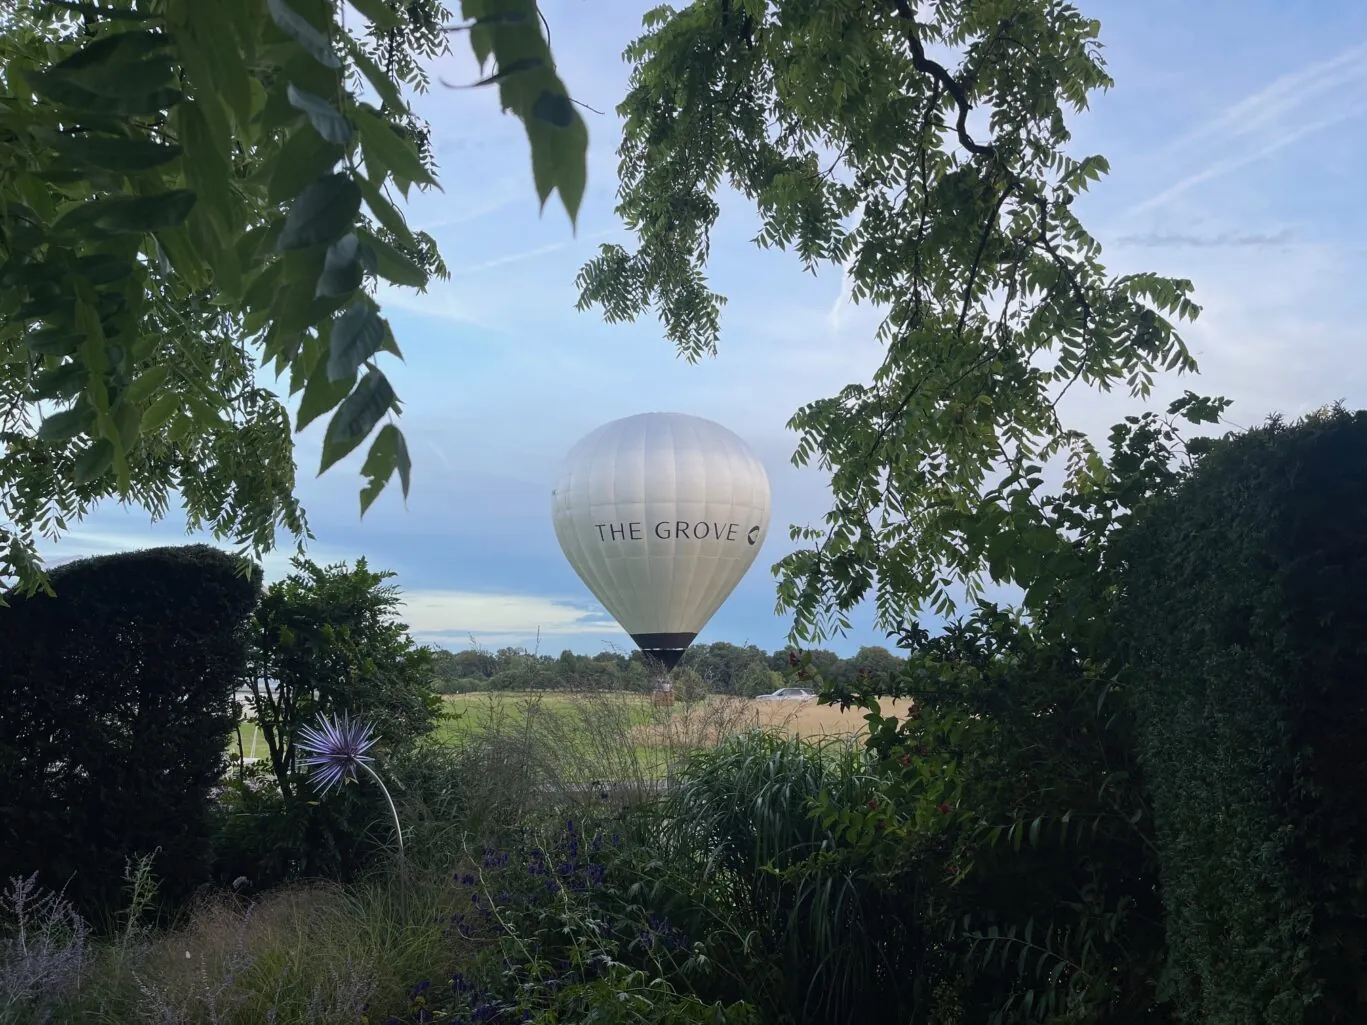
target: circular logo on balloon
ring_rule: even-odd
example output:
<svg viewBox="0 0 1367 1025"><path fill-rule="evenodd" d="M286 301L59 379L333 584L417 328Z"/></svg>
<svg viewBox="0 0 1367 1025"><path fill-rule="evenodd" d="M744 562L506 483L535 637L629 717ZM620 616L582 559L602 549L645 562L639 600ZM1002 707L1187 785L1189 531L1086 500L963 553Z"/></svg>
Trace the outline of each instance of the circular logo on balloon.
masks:
<svg viewBox="0 0 1367 1025"><path fill-rule="evenodd" d="M761 527L758 524L750 529L747 535L747 541L752 546L756 544Z"/></svg>

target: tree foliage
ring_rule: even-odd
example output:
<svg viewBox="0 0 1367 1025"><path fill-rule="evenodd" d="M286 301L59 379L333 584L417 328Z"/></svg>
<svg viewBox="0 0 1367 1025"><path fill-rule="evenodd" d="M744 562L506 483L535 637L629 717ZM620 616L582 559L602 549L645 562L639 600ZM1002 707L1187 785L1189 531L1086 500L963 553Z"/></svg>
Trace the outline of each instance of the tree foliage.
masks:
<svg viewBox="0 0 1367 1025"><path fill-rule="evenodd" d="M34 535L56 536L100 498L115 496L163 514L177 489L191 521L257 551L270 547L279 528L302 538L308 530L296 500L289 416L279 398L256 380L258 364L287 377L289 395L300 395L295 430L328 415L320 474L371 438L363 468L362 513L397 472L406 495L411 461L394 418L401 406L381 362L400 351L373 295L378 282L421 289L441 266L431 239L407 226L396 197L436 184L424 126L408 109L403 86L423 87L421 60L444 49L447 12L439 3L354 0L365 25L349 28L340 0L108 0L102 2L24 2L0 21L0 578L17 578L29 590L42 585ZM534 0L463 0L464 31L504 106L522 120L531 143L534 180L542 204L556 190L573 220L584 190L587 132L555 71Z"/></svg>
<svg viewBox="0 0 1367 1025"><path fill-rule="evenodd" d="M818 640L875 587L881 620L894 628L924 606L949 614L956 582L974 594L985 576L1026 587L1078 572L1073 552L1039 500L1047 463L1067 456L1071 474L1105 471L1090 443L1061 420L1057 403L1074 384L1146 394L1160 369L1193 370L1194 363L1170 319L1196 316L1189 282L1147 274L1110 275L1100 261L1100 248L1072 211L1073 200L1108 170L1103 156L1068 156L1068 117L1111 83L1100 55L1099 23L1052 0L956 0L920 8L901 0L796 0L778 5L751 0L697 0L680 10L662 6L647 16L646 31L626 52L635 67L625 102L619 213L636 238L635 250L609 244L580 271L581 308L598 306L611 322L656 309L667 335L690 360L717 351L723 301L704 276L721 187L728 184L753 202L761 219L757 245L794 250L806 268L843 267L853 300L883 309L884 362L872 379L800 409L789 424L801 436L793 461L831 470L834 503L824 527L792 528L803 547L779 563L781 607L794 612L796 636Z"/></svg>
<svg viewBox="0 0 1367 1025"><path fill-rule="evenodd" d="M208 880L210 790L220 782L234 720L232 695L247 669L247 623L256 601L259 577L242 575L234 557L206 546L155 549L76 561L54 570L59 596L9 594L13 605L0 618L3 679L0 696L0 871L5 878L40 871L47 886L63 890L86 914L102 918L123 908L126 859L152 855L162 897L173 905Z"/></svg>
<svg viewBox="0 0 1367 1025"><path fill-rule="evenodd" d="M535 654L522 648L506 647L493 652L476 647L455 652L437 648L433 653L434 687L441 693L464 693L484 691L650 691L658 684L640 652L603 651L591 656L564 651L557 657ZM786 648L767 652L751 644L742 646L722 641L690 646L679 665L697 676L703 692L749 697L772 692L785 684L781 674L797 656ZM827 682L851 684L872 674L883 678L900 670L904 660L881 646L863 646L849 659L825 649L811 649L803 653L804 667L798 673L817 673ZM673 679L678 690L678 675Z"/></svg>

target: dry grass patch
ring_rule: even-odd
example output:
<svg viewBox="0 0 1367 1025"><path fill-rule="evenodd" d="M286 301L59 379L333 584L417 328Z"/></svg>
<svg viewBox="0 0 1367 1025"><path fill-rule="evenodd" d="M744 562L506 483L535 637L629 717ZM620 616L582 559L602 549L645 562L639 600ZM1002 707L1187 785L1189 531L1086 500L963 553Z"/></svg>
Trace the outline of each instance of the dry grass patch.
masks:
<svg viewBox="0 0 1367 1025"><path fill-rule="evenodd" d="M867 728L863 710L854 708L844 712L836 705L819 705L815 701L795 702L768 702L754 701L757 723L761 727L808 738L835 737L851 737L861 735ZM907 701L882 702L884 714L905 715L909 705Z"/></svg>

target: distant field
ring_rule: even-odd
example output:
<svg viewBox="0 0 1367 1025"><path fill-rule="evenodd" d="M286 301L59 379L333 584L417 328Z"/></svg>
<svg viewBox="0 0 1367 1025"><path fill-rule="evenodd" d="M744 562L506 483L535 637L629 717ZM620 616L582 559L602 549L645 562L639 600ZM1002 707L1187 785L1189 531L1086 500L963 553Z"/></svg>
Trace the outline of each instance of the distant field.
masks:
<svg viewBox="0 0 1367 1025"><path fill-rule="evenodd" d="M851 736L864 732L863 712L856 709L842 713L838 707L806 702L767 702L717 695L695 703L656 707L651 695L622 693L491 692L444 696L444 707L450 714L438 727L437 738L453 744L495 740L503 747L539 753L588 778L662 774L677 759L747 729L766 728L809 738ZM242 747L247 757L264 757L267 753L254 725L247 723L242 727ZM231 740L231 752L237 754L237 739ZM896 712L897 702L884 708Z"/></svg>
<svg viewBox="0 0 1367 1025"><path fill-rule="evenodd" d="M654 708L650 695L634 694L593 695L560 693L491 692L444 697L448 709L462 718L442 725L443 735L455 738L466 736L493 722L507 722L524 719L528 708L538 707L552 713L564 713L583 704L618 702L623 709L621 716L640 732L657 731L662 723L708 719L725 719L727 725L772 728L806 737L850 736L863 732L866 726L862 710L841 711L838 707L807 702L765 702L726 696L714 696L692 707L679 703L667 708ZM884 702L884 711L896 713L904 702Z"/></svg>

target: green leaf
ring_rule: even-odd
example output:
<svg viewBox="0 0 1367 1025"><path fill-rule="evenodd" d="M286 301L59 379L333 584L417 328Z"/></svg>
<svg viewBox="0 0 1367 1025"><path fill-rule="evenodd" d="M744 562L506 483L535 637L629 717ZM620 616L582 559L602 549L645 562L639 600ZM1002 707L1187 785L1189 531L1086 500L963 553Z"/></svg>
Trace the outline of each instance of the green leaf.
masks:
<svg viewBox="0 0 1367 1025"><path fill-rule="evenodd" d="M202 200L221 232L231 231L235 224L232 188L233 170L226 155L216 139L216 134L205 114L208 108L196 100L180 105L174 115L188 153L184 165L186 182ZM228 131L227 120L222 118L221 109L217 113L223 134ZM206 254L220 260L220 253Z"/></svg>
<svg viewBox="0 0 1367 1025"><path fill-rule="evenodd" d="M301 122L292 130L273 163L274 167L268 186L268 200L274 207L295 198L309 183L329 174L346 153L342 146L328 142L308 124Z"/></svg>
<svg viewBox="0 0 1367 1025"><path fill-rule="evenodd" d="M396 179L435 186L436 181L424 168L415 147L406 139L399 136L388 121L363 107L357 109L357 122L368 165L373 161L376 165L388 169Z"/></svg>
<svg viewBox="0 0 1367 1025"><path fill-rule="evenodd" d="M587 131L576 113L575 128L567 130L556 129L534 123L529 126L528 133L532 146L532 157L534 181L543 207L553 191L558 191L563 205L573 224L576 220L586 188L587 150Z"/></svg>
<svg viewBox="0 0 1367 1025"><path fill-rule="evenodd" d="M416 247L416 242L403 217L383 195L379 188L366 177L358 174L354 180L360 189L367 205L377 220L405 244Z"/></svg>
<svg viewBox="0 0 1367 1025"><path fill-rule="evenodd" d="M115 458L115 449L113 443L107 438L102 437L95 440L76 455L74 462L74 479L77 486L84 486L94 482L108 473L113 466Z"/></svg>
<svg viewBox="0 0 1367 1025"><path fill-rule="evenodd" d="M184 94L175 88L161 88L136 97L92 91L49 73L27 71L25 75L32 89L39 97L60 106L83 112L131 117L154 115L184 100Z"/></svg>
<svg viewBox="0 0 1367 1025"><path fill-rule="evenodd" d="M174 227L184 222L197 201L196 193L185 188L147 196L117 194L90 200L59 218L53 226L54 231L93 226L112 233L145 234Z"/></svg>
<svg viewBox="0 0 1367 1025"><path fill-rule="evenodd" d="M177 410L172 415L169 426L166 431L166 437L170 442L178 444L184 442L189 436L195 425L193 418L184 414Z"/></svg>
<svg viewBox="0 0 1367 1025"><path fill-rule="evenodd" d="M148 368L131 382L123 392L123 401L130 404L140 405L145 402L164 385L171 373L171 367L163 362Z"/></svg>
<svg viewBox="0 0 1367 1025"><path fill-rule="evenodd" d="M350 141L353 130L351 123L328 100L299 88L290 83L286 90L289 104L306 115L316 132L326 141L339 146L344 146Z"/></svg>
<svg viewBox="0 0 1367 1025"><path fill-rule="evenodd" d="M532 108L532 116L556 128L567 129L573 125L575 112L572 102L566 94L554 90L546 89L541 91Z"/></svg>
<svg viewBox="0 0 1367 1025"><path fill-rule="evenodd" d="M274 23L287 35L301 45L315 60L329 68L341 68L341 62L332 50L327 38L316 28L283 0L267 0L267 9Z"/></svg>
<svg viewBox="0 0 1367 1025"><path fill-rule="evenodd" d="M222 419L215 405L196 392L192 391L184 396L184 406L189 412L194 423L208 430L215 429L221 425Z"/></svg>
<svg viewBox="0 0 1367 1025"><path fill-rule="evenodd" d="M161 429L181 407L182 403L180 396L174 392L168 392L158 397L147 409L142 416L140 427L142 433L151 434Z"/></svg>
<svg viewBox="0 0 1367 1025"><path fill-rule="evenodd" d="M426 270L393 246L369 232L360 231L363 247L369 249L369 255L373 257L375 273L386 280L398 285L420 288L424 288L428 282L428 274Z"/></svg>
<svg viewBox="0 0 1367 1025"><path fill-rule="evenodd" d="M330 421L325 435L319 475L355 449L393 407L396 396L386 377L376 368L371 368L337 410Z"/></svg>
<svg viewBox="0 0 1367 1025"><path fill-rule="evenodd" d="M225 4L194 3L191 8L193 12L190 28L205 65L212 78L217 97L233 115L239 127L244 129L252 122L253 80L248 65L253 56L249 42L245 50L239 27L230 18L237 8L250 8L255 5L249 3Z"/></svg>
<svg viewBox="0 0 1367 1025"><path fill-rule="evenodd" d="M64 327L46 327L29 331L24 337L25 346L35 355L46 356L65 356L76 352L85 336Z"/></svg>
<svg viewBox="0 0 1367 1025"><path fill-rule="evenodd" d="M331 383L353 379L360 366L380 349L385 333L385 323L369 299L363 297L343 311L336 320L331 333L327 374Z"/></svg>
<svg viewBox="0 0 1367 1025"><path fill-rule="evenodd" d="M94 298L78 279L78 298L75 309L76 324L85 336L80 347L80 356L89 372L86 394L98 418L103 421L109 407L105 376L108 372L107 343Z"/></svg>
<svg viewBox="0 0 1367 1025"><path fill-rule="evenodd" d="M360 209L362 192L351 176L343 172L337 172L316 180L302 192L292 205L277 244L277 249L281 251L333 243L350 230Z"/></svg>
<svg viewBox="0 0 1367 1025"><path fill-rule="evenodd" d="M349 394L354 384L354 379L332 382L328 376L327 365L330 358L329 345L324 345L320 349L306 380L296 419L296 431L302 431L317 418L335 407ZM329 341L329 333L324 335L324 340Z"/></svg>
<svg viewBox="0 0 1367 1025"><path fill-rule="evenodd" d="M104 285L123 281L132 276L135 266L132 260L112 253L96 253L77 259L76 264L77 272L93 285Z"/></svg>
<svg viewBox="0 0 1367 1025"><path fill-rule="evenodd" d="M87 135L59 135L52 143L62 160L73 164L121 173L136 173L164 165L182 154L182 146L158 143L148 139Z"/></svg>
<svg viewBox="0 0 1367 1025"><path fill-rule="evenodd" d="M102 35L56 65L53 70L65 73L86 72L109 65L116 57L123 61L132 61L166 49L174 41L162 31L151 29L136 29Z"/></svg>
<svg viewBox="0 0 1367 1025"><path fill-rule="evenodd" d="M315 297L328 296L334 297L348 295L361 286L364 274L359 252L359 242L355 233L349 233L328 247L323 267L315 288Z"/></svg>
<svg viewBox="0 0 1367 1025"><path fill-rule="evenodd" d="M88 373L86 369L81 363L72 361L60 364L35 374L30 385L30 391L33 398L43 400L59 399L64 400L71 399L83 389Z"/></svg>
<svg viewBox="0 0 1367 1025"><path fill-rule="evenodd" d="M1027 546L1038 552L1047 552L1057 550L1059 543L1059 538L1055 531L1049 528L1040 526L1030 526L1019 531L1018 536Z"/></svg>
<svg viewBox="0 0 1367 1025"><path fill-rule="evenodd" d="M158 57L149 60L119 63L77 72L66 72L59 68L54 68L51 74L64 76L73 86L101 95L137 100L177 85L176 69L167 57Z"/></svg>
<svg viewBox="0 0 1367 1025"><path fill-rule="evenodd" d="M399 29L402 24L400 17L384 0L349 0L352 6L378 29L385 32Z"/></svg>
<svg viewBox="0 0 1367 1025"><path fill-rule="evenodd" d="M120 446L126 452L135 445L140 434L141 420L140 412L137 407L121 403L113 412L113 419Z"/></svg>
<svg viewBox="0 0 1367 1025"><path fill-rule="evenodd" d="M381 429L372 443L361 471L367 482L360 492L361 513L363 517L398 468L404 498L408 497L411 480L411 462L404 437L398 427L393 424L386 424Z"/></svg>
<svg viewBox="0 0 1367 1025"><path fill-rule="evenodd" d="M395 111L404 111L408 109L397 86L391 77L370 58L356 40L349 36L346 41L351 56L367 81L374 88L382 103Z"/></svg>
<svg viewBox="0 0 1367 1025"><path fill-rule="evenodd" d="M95 413L92 407L85 403L79 403L70 409L59 411L44 419L38 428L37 435L40 440L51 442L64 442L88 432L94 424Z"/></svg>

